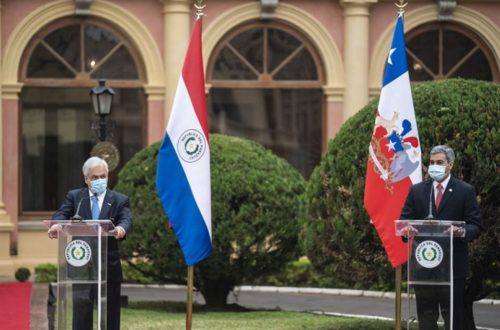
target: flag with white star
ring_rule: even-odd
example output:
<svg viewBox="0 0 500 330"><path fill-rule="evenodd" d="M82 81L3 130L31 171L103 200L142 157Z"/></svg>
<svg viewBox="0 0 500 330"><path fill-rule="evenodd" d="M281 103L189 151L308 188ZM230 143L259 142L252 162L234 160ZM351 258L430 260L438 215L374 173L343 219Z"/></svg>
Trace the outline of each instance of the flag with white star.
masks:
<svg viewBox="0 0 500 330"><path fill-rule="evenodd" d="M409 189L414 184L422 180L420 145L413 104L406 55L403 21L403 16L399 14L389 52L372 138L369 147L369 153L365 186L364 205L379 235L393 268L403 264L407 259L407 252L406 245L395 233L394 221L398 219Z"/></svg>

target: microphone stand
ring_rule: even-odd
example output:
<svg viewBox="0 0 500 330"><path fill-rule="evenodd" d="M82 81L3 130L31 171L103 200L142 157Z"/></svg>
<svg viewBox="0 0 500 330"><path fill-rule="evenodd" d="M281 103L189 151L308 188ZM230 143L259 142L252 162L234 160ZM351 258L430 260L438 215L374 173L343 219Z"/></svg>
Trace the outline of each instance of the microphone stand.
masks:
<svg viewBox="0 0 500 330"><path fill-rule="evenodd" d="M79 215L79 211L81 206L82 201L86 199L90 199L90 196L89 196L82 198L79 202L77 206L77 208L75 213L70 219L71 221L75 223L82 222L83 220L83 218Z"/></svg>
<svg viewBox="0 0 500 330"><path fill-rule="evenodd" d="M433 216L432 209L432 202L434 193L434 187L432 181L431 183L431 187L429 197L429 212L425 219L423 220L435 220L435 217Z"/></svg>

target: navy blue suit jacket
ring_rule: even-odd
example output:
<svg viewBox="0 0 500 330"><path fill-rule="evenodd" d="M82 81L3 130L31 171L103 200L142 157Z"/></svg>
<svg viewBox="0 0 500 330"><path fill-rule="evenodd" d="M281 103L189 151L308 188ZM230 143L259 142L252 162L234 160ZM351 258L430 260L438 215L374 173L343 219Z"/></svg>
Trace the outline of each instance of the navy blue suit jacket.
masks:
<svg viewBox="0 0 500 330"><path fill-rule="evenodd" d="M476 199L475 189L470 185L453 177L451 177L444 193L438 210L432 197L432 214L436 220L464 221L466 233L465 238L454 238L454 274L455 278L465 278L469 273L468 250L467 243L473 240L479 236L481 230L480 217L480 211ZM429 179L411 187L401 213L400 219L405 220L416 220L425 219L429 214L429 200L431 197L432 184L433 180Z"/></svg>
<svg viewBox="0 0 500 330"><path fill-rule="evenodd" d="M129 206L129 201L128 197L124 195L107 189L102 206L99 218L104 220L108 219L112 221L115 226L121 226L128 234L132 229L132 215ZM88 188L80 188L68 192L63 203L53 216L53 220L68 220L75 215L79 203L81 202L80 208L78 213L84 219L92 219L89 192ZM108 236L108 258L107 262L108 272L108 282L122 282L122 273L117 240L112 236Z"/></svg>

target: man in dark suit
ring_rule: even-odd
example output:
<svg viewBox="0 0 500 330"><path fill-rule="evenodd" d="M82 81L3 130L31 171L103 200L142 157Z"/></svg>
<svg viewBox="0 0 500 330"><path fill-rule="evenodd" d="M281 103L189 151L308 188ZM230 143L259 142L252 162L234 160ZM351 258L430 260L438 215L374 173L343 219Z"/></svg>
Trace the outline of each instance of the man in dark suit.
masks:
<svg viewBox="0 0 500 330"><path fill-rule="evenodd" d="M439 145L432 148L430 155L429 167L428 171L430 179L417 184L411 187L401 213L401 219L423 219L465 221L465 227L452 226L454 251L453 260L454 279L453 284L453 330L463 329L465 280L469 273L468 248L468 243L478 237L481 231L480 218L480 211L477 203L474 187L450 175L455 157L454 151L449 146ZM440 309L445 323L445 328L450 330L450 292L448 286L416 285L415 289L419 329L424 330L438 330L437 323ZM412 229L408 227L408 236L412 236Z"/></svg>
<svg viewBox="0 0 500 330"><path fill-rule="evenodd" d="M67 220L77 216L83 219L111 219L116 228L108 238L107 273L107 305L106 322L108 330L120 330L120 303L122 272L118 247L118 240L125 239L126 235L132 228L132 216L129 206L129 200L127 196L107 189L108 165L104 160L98 157L91 157L84 164L82 170L87 187L69 191L63 203L59 209L53 216L53 220ZM73 329L83 330L92 329L93 319L92 314L97 292L95 286L81 285L73 285ZM49 238L56 238L62 227L58 224L53 224L48 231Z"/></svg>

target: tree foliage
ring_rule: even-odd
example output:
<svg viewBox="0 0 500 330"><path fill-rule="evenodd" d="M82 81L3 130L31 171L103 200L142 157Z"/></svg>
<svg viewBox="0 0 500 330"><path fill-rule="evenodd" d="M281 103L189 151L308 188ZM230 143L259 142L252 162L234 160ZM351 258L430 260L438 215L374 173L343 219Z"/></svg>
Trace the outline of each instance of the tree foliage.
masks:
<svg viewBox="0 0 500 330"><path fill-rule="evenodd" d="M227 295L236 284L251 283L255 278L279 271L287 262L297 257L299 197L303 191L305 183L299 172L286 162L256 143L244 139L214 134L210 135L211 160L213 256L195 266L195 284L200 290L209 305L225 305ZM138 152L125 166L120 173L116 190L129 195L134 216L134 229L124 242L122 248L123 256L131 266L161 282L185 283L186 271L185 264L173 232L169 229L167 220L155 191L156 167L159 142Z"/></svg>
<svg viewBox="0 0 500 330"><path fill-rule="evenodd" d="M302 238L303 247L314 265L330 278L331 286L341 286L372 288L381 287L386 288L393 280L394 275L380 241L363 207L364 183L369 143L379 100L373 100L345 124L337 135L330 143L319 166L314 171L304 193L302 216L303 227ZM500 138L498 122L500 111L500 85L484 82L456 79L450 80L421 83L413 87L413 97L425 172L430 150L435 144L448 144L455 150L456 159L452 174L475 186L482 215L483 233L470 247L471 257L472 279L468 288L469 299L479 299L492 290L500 278L500 229L498 196L500 192L499 183Z"/></svg>

